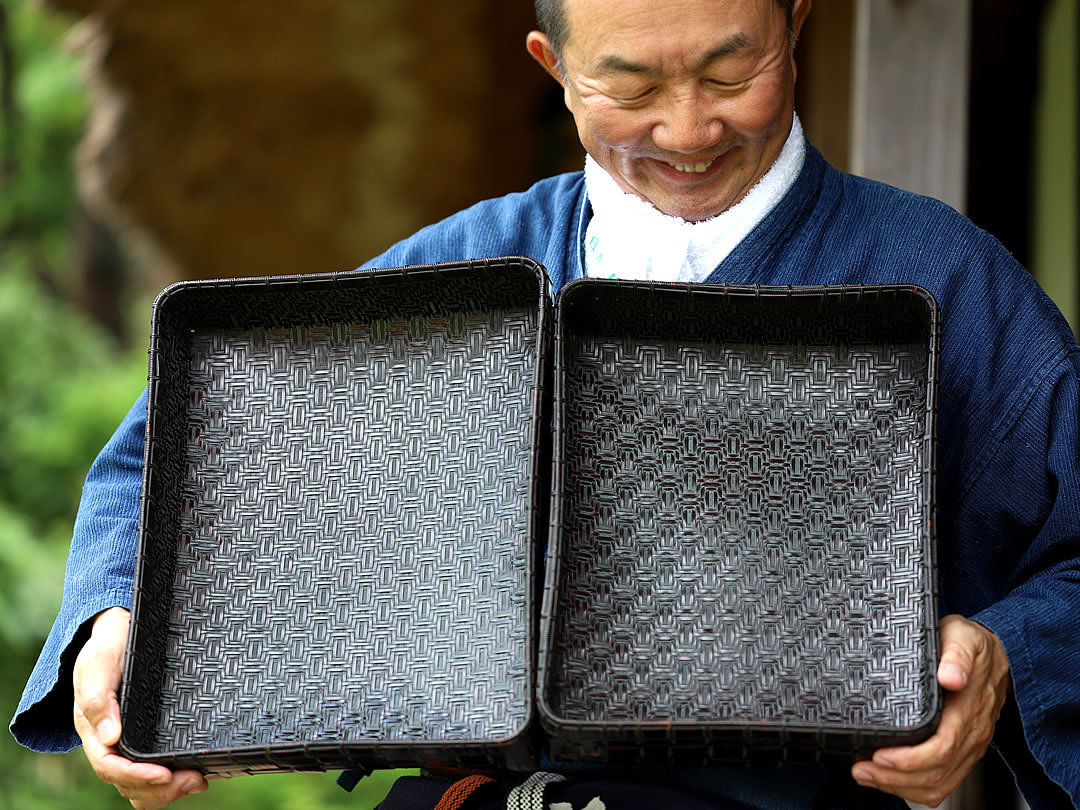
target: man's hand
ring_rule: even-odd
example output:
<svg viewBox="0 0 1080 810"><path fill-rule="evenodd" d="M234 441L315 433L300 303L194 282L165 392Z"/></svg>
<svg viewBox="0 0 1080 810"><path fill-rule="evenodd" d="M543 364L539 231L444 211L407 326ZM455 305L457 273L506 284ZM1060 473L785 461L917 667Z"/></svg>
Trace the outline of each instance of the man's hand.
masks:
<svg viewBox="0 0 1080 810"><path fill-rule="evenodd" d="M946 692L943 709L936 734L916 746L879 749L871 760L854 764L852 776L861 785L874 788L935 808L957 788L977 761L985 754L1011 684L1008 661L1001 641L984 626L955 614L943 618L940 625L941 661L936 675Z"/></svg>
<svg viewBox="0 0 1080 810"><path fill-rule="evenodd" d="M84 753L99 778L116 786L121 795L128 799L136 810L157 810L184 796L206 790L207 784L201 773L192 770L173 772L162 766L150 763L134 763L118 754L115 747L121 735L120 715L117 694L122 673L130 613L122 608L110 608L95 618L90 638L78 655L74 668L74 723L76 731L82 740Z"/></svg>

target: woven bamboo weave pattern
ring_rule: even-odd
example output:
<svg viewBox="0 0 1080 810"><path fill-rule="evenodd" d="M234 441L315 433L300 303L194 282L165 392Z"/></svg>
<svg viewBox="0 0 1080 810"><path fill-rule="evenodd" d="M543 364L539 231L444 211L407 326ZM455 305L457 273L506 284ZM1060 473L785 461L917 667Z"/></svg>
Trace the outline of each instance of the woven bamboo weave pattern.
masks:
<svg viewBox="0 0 1080 810"><path fill-rule="evenodd" d="M553 707L562 718L586 721L682 719L898 728L924 723L932 695L933 613L927 571L927 343L882 327L880 309L799 306L769 310L766 301L711 312L675 295L627 297L597 304L562 330L565 338L564 541L551 689Z"/></svg>
<svg viewBox="0 0 1080 810"><path fill-rule="evenodd" d="M130 734L151 752L225 750L296 743L497 740L519 733L529 713L527 570L529 559L539 320L535 279L527 305L504 306L516 293L495 283L466 303L498 302L487 308L448 310L430 297L370 319L312 323L312 302L276 294L269 299L288 304L269 314L253 299L200 322L192 311L161 342L163 360L178 366L175 389L159 396L162 414L180 418L158 423L156 481L149 489L159 507L147 530L168 580L147 565L149 581L164 594L146 601L145 659L160 668L132 689L157 701L157 712L134 713ZM322 314L386 310L359 291L334 291ZM257 325L243 326L245 306Z"/></svg>

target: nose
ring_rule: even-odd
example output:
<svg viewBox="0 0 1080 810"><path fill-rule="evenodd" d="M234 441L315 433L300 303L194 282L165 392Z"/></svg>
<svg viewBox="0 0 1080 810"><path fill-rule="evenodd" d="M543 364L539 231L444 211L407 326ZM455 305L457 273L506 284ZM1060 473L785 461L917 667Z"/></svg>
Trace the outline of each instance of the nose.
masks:
<svg viewBox="0 0 1080 810"><path fill-rule="evenodd" d="M652 130L652 140L658 148L674 153L692 154L714 145L720 140L723 133L723 125L709 100L698 93L683 93L678 95L672 95L661 109L662 113Z"/></svg>

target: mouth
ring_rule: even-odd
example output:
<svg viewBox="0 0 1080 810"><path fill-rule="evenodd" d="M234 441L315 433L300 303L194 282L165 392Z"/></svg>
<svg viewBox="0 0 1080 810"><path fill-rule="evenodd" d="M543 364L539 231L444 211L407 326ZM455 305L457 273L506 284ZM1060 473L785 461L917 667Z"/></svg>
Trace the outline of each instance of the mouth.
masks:
<svg viewBox="0 0 1080 810"><path fill-rule="evenodd" d="M709 167L713 164L715 159L706 161L686 164L668 162L667 165L682 173L693 174L701 174L707 171Z"/></svg>
<svg viewBox="0 0 1080 810"><path fill-rule="evenodd" d="M729 152L725 152L710 159L690 162L673 161L669 159L650 158L646 161L653 167L652 173L666 182L678 186L697 186L703 183L710 182L730 162L725 159Z"/></svg>

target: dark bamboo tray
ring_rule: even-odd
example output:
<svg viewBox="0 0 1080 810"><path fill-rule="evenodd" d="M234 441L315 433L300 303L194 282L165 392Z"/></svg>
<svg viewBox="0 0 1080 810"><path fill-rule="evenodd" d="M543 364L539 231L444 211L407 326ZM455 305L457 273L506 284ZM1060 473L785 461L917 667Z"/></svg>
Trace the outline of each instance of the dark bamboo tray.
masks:
<svg viewBox="0 0 1080 810"><path fill-rule="evenodd" d="M547 523L547 463L541 452L549 416L542 414L551 299L545 270L530 259L505 259L362 273L183 283L163 291L154 307L144 487L131 633L121 694L122 752L132 758L219 774L443 763L458 766L530 767L537 534Z"/></svg>
<svg viewBox="0 0 1080 810"><path fill-rule="evenodd" d="M936 578L933 524L935 408L939 315L930 293L915 287L755 288L584 280L567 285L557 301L553 506L541 627L538 711L554 759L705 764L838 760L849 763L883 745L912 743L931 735L938 719Z"/></svg>

